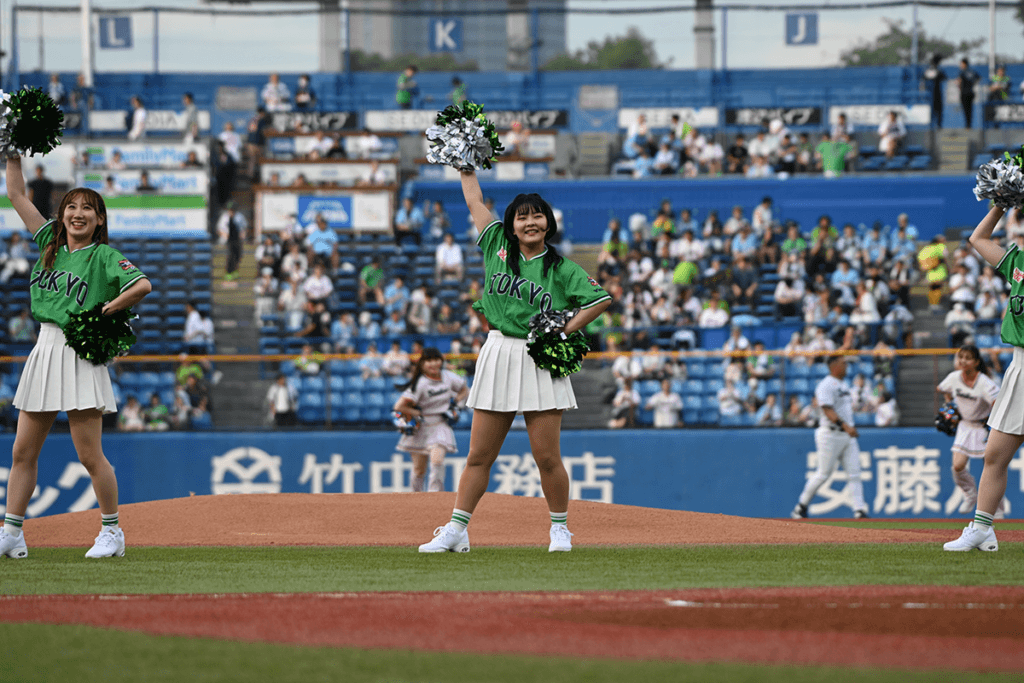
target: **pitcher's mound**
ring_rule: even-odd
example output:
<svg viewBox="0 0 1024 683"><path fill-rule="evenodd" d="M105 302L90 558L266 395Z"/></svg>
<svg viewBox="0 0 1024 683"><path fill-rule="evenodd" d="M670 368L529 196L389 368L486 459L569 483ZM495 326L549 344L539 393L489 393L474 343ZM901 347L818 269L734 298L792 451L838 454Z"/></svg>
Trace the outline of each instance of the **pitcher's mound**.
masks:
<svg viewBox="0 0 1024 683"><path fill-rule="evenodd" d="M454 492L410 494L266 494L201 496L123 505L119 512L130 546L350 545L415 546L430 540L433 530L448 521L455 502ZM569 506L569 525L574 534L573 545L777 544L820 543L922 542L932 540L922 534L904 531L831 527L795 522L574 501ZM549 521L545 499L487 493L480 502L470 525L473 546L547 546ZM31 547L86 546L100 528L97 509L27 520L25 527Z"/></svg>

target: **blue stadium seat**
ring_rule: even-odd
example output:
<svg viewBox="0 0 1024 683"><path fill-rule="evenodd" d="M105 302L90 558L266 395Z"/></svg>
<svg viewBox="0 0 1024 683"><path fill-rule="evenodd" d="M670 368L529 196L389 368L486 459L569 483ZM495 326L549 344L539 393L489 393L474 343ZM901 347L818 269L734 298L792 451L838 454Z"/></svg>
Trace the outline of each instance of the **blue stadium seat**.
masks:
<svg viewBox="0 0 1024 683"><path fill-rule="evenodd" d="M713 395L717 395L717 392L724 387L724 381L720 379L709 379L705 384L705 392Z"/></svg>
<svg viewBox="0 0 1024 683"><path fill-rule="evenodd" d="M388 389L388 384L386 379L382 377L371 377L366 380L364 386L364 390L369 391L384 391Z"/></svg>
<svg viewBox="0 0 1024 683"><path fill-rule="evenodd" d="M909 157L906 155L895 155L883 164L883 169L890 171L899 171L905 169L909 162Z"/></svg>
<svg viewBox="0 0 1024 683"><path fill-rule="evenodd" d="M687 425L697 424L700 423L700 412L697 410L684 410L682 415L683 423Z"/></svg>
<svg viewBox="0 0 1024 683"><path fill-rule="evenodd" d="M386 397L383 392L375 391L364 393L364 405L383 408L388 406Z"/></svg>
<svg viewBox="0 0 1024 683"><path fill-rule="evenodd" d="M717 409L712 409L708 410L703 410L700 415L700 422L706 424L718 424L721 417Z"/></svg>
<svg viewBox="0 0 1024 683"><path fill-rule="evenodd" d="M206 431L213 429L212 416L208 413L204 413L198 416L193 416L190 421L190 425L193 430Z"/></svg>
<svg viewBox="0 0 1024 683"><path fill-rule="evenodd" d="M361 392L365 387L366 381L359 375L350 375L345 377L345 390Z"/></svg>
<svg viewBox="0 0 1024 683"><path fill-rule="evenodd" d="M886 161L886 157L883 155L875 155L864 159L861 163L860 170L865 171L876 171L881 170Z"/></svg>
<svg viewBox="0 0 1024 683"><path fill-rule="evenodd" d="M364 405L363 393L353 391L349 391L343 395L343 406L347 408L354 407L360 408Z"/></svg>
<svg viewBox="0 0 1024 683"><path fill-rule="evenodd" d="M335 392L344 391L346 388L344 378L341 376L332 374L329 378L327 384L330 391Z"/></svg>
<svg viewBox="0 0 1024 683"><path fill-rule="evenodd" d="M927 154L923 154L912 157L907 167L907 170L913 170L917 171L930 169L932 165L932 157Z"/></svg>
<svg viewBox="0 0 1024 683"><path fill-rule="evenodd" d="M703 408L703 402L700 395L688 394L683 397L683 401L684 409L698 411Z"/></svg>
<svg viewBox="0 0 1024 683"><path fill-rule="evenodd" d="M697 361L691 361L687 363L687 376L692 379L702 379L708 376L708 368L704 363Z"/></svg>
<svg viewBox="0 0 1024 683"><path fill-rule="evenodd" d="M637 388L640 394L650 396L660 391L660 381L651 379L653 380L642 380Z"/></svg>
<svg viewBox="0 0 1024 683"><path fill-rule="evenodd" d="M318 376L305 376L302 378L301 387L302 391L307 392L318 392L322 394L325 390L325 384L324 379Z"/></svg>
<svg viewBox="0 0 1024 683"><path fill-rule="evenodd" d="M810 366L803 363L788 363L785 369L787 376L795 378L809 378L811 374Z"/></svg>
<svg viewBox="0 0 1024 683"><path fill-rule="evenodd" d="M743 426L743 415L720 415L719 425L723 427L736 427Z"/></svg>
<svg viewBox="0 0 1024 683"><path fill-rule="evenodd" d="M688 394L698 395L703 393L706 387L703 381L695 379L688 379L684 385L684 391Z"/></svg>
<svg viewBox="0 0 1024 683"><path fill-rule="evenodd" d="M360 414L362 420L369 423L378 423L384 421L384 411L379 407L365 407L361 409Z"/></svg>
<svg viewBox="0 0 1024 683"><path fill-rule="evenodd" d="M810 392L810 382L805 378L790 378L792 379L787 379L785 383L786 393L796 393L798 394Z"/></svg>

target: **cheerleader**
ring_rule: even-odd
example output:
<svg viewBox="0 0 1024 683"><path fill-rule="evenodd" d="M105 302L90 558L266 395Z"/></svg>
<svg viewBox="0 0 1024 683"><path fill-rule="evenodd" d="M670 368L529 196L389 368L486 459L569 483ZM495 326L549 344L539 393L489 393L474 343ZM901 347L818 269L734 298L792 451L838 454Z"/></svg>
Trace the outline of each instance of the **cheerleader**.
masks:
<svg viewBox="0 0 1024 683"><path fill-rule="evenodd" d="M444 491L444 458L446 453L457 453L457 448L453 432L448 420L457 414L457 408L453 411L452 406L463 406L469 393L465 380L453 372L443 369L444 358L436 348L426 347L415 364L412 376L394 407L394 411L407 420L418 419L420 425L411 433L403 434L396 446L397 450L410 453L413 464L412 487L413 492L423 492L426 477L428 458L430 463L428 491Z"/></svg>
<svg viewBox="0 0 1024 683"><path fill-rule="evenodd" d="M436 529L434 540L420 546L419 552L469 552L467 527L475 507L489 486L491 468L516 415L522 412L551 519L549 551L571 551L571 534L568 529L569 478L559 453L562 411L578 407L568 376L556 378L538 367L526 349L530 318L541 312L580 308L562 331L570 336L597 318L612 302L611 296L578 265L560 256L550 242L558 228L551 206L537 194L518 194L507 207L502 221L495 220L484 202L483 194L474 171L461 171L462 192L479 235L477 242L483 253L485 277L481 308L491 328L479 357L467 405L474 409L468 457L457 490L456 506L449 523Z"/></svg>
<svg viewBox="0 0 1024 683"><path fill-rule="evenodd" d="M7 487L6 515L0 535L0 556L23 559L28 553L22 529L27 507L36 487L38 458L48 433L59 411L67 411L71 435L79 458L90 475L101 514L102 528L86 558L124 556L125 543L118 516L118 487L114 471L104 455L101 444L103 414L117 411L107 368L82 359L66 344L63 330L71 315L101 305L105 316L138 304L152 289L148 278L119 252L108 245L108 226L104 201L97 192L84 188L71 189L63 198L54 219L45 219L27 197L20 157L7 158L6 177L8 198L28 230L32 232L41 254L31 273L30 294L32 316L42 324L38 339L25 364L13 403L20 410Z"/></svg>
<svg viewBox="0 0 1024 683"><path fill-rule="evenodd" d="M959 512L965 513L973 510L977 502L978 494L974 479L968 466L969 459L984 459L988 431L985 426L1000 387L990 377L984 361L975 345L964 345L958 351L955 359L956 369L947 375L937 387L937 391L942 392L947 401L954 401L960 416L952 449L952 472L954 481L964 494L964 500ZM1005 505L1005 497L1000 504L1001 511Z"/></svg>

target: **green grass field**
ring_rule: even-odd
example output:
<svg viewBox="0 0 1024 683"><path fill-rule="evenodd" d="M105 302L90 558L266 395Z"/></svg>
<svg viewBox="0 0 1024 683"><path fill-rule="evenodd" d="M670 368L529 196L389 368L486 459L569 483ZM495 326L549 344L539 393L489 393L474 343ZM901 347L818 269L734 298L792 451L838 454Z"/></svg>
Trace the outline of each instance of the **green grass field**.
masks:
<svg viewBox="0 0 1024 683"><path fill-rule="evenodd" d="M84 549L31 548L28 560L0 562L0 594L173 593L386 591L521 591L640 590L715 587L878 585L1024 585L1023 543L1001 543L999 553L944 553L936 542L917 544L641 547L578 547L569 554L548 554L545 548L476 548L469 554L422 555L409 548L326 547L168 548L129 547L126 558L100 562L84 560ZM963 683L1018 680L1019 676L810 667L605 661L547 657L519 657L304 647L153 636L78 626L0 624L4 653L0 659L0 682L93 680L149 682L166 681L345 681L381 683L442 683L554 681L762 681L768 683L822 681L827 683L948 680ZM923 528L920 524L873 520L855 524L886 528ZM934 527L958 529L962 522L938 523ZM1020 528L1024 525L1002 523L1001 528Z"/></svg>

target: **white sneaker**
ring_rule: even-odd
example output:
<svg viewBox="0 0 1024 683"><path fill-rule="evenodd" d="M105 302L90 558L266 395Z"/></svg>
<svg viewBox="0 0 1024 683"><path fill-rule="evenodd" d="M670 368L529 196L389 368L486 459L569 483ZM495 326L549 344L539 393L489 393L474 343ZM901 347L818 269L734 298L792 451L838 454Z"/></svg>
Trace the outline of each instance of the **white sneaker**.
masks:
<svg viewBox="0 0 1024 683"><path fill-rule="evenodd" d="M550 530L550 537L549 552L567 552L572 550L571 538L573 535L568 529L566 525L560 524L552 524Z"/></svg>
<svg viewBox="0 0 1024 683"><path fill-rule="evenodd" d="M7 533L0 527L0 557L5 556L14 559L24 559L27 555L27 548L24 538L24 533L17 536Z"/></svg>
<svg viewBox="0 0 1024 683"><path fill-rule="evenodd" d="M459 552L470 552L470 547L467 528L461 529L451 522L434 530L434 540L419 546L419 552L424 553Z"/></svg>
<svg viewBox="0 0 1024 683"><path fill-rule="evenodd" d="M103 558L115 556L123 557L125 553L125 541L123 531L118 527L105 527L96 538L94 545L85 555L86 558Z"/></svg>
<svg viewBox="0 0 1024 683"><path fill-rule="evenodd" d="M984 551L998 551L998 545L993 527L976 526L972 521L963 531L959 539L944 544L943 549L947 551L968 551L976 549Z"/></svg>

